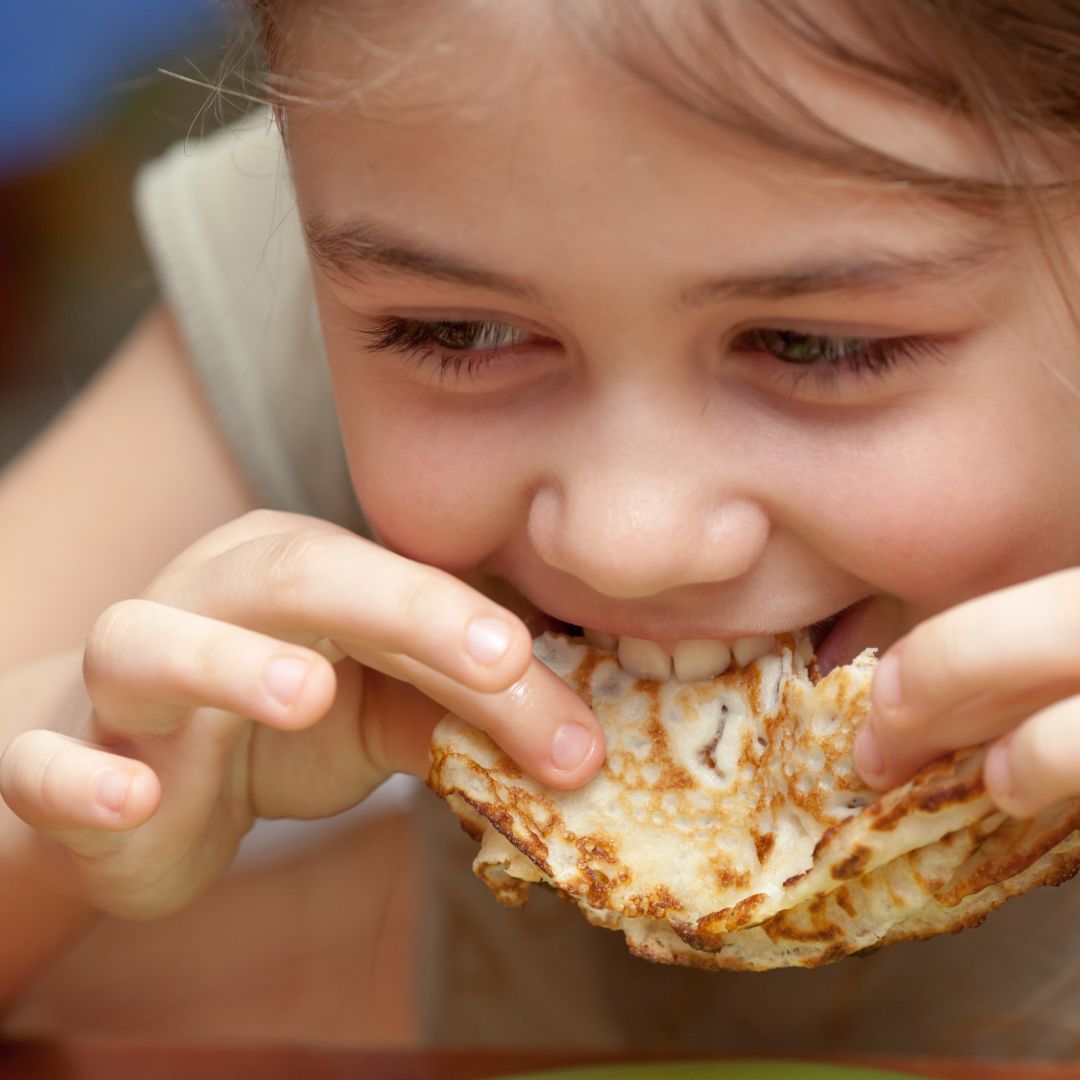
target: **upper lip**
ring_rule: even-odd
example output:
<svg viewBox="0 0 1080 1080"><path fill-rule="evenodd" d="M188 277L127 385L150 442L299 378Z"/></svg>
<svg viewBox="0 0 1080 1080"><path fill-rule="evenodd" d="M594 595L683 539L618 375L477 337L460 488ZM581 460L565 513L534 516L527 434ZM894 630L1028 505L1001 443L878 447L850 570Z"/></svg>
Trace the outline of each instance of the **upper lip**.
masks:
<svg viewBox="0 0 1080 1080"><path fill-rule="evenodd" d="M804 629L828 621L844 609L835 609L829 614L794 624L779 625L767 624L754 624L737 628L732 628L702 621L675 620L626 617L618 619L568 617L556 611L548 611L550 616L560 621L617 637L631 637L664 643L692 640L713 639L728 642L741 638L773 635Z"/></svg>
<svg viewBox="0 0 1080 1080"><path fill-rule="evenodd" d="M740 638L782 634L817 627L848 610L867 596L849 588L830 589L831 597L783 589L780 598L740 590L732 597L729 591L709 588L681 590L679 595L669 594L630 601L614 601L599 595L582 595L579 589L560 588L501 577L510 592L501 594L499 599L526 621L534 636L550 627L551 620L619 637L635 637L664 645L681 641L713 639L730 643ZM736 617L741 610L745 618Z"/></svg>

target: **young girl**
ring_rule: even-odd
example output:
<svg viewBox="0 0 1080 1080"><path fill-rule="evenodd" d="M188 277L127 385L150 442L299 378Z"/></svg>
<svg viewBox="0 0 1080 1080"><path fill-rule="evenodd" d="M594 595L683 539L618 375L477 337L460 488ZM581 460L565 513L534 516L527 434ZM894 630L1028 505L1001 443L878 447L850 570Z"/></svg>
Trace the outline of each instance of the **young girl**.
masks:
<svg viewBox="0 0 1080 1080"><path fill-rule="evenodd" d="M358 802L394 770L424 775L430 728L450 708L487 731L529 772L557 788L581 785L600 767L605 747L594 717L530 652L530 633L556 620L622 639L629 664L667 665L685 641L716 657L737 640L814 626L823 665L842 663L868 644L881 648L871 720L856 749L862 775L884 789L948 748L991 742L985 781L1000 807L1022 816L1080 790L1080 549L1079 299L1071 293L1080 14L1066 2L735 0L455 0L451 3L258 0L276 111L156 165L140 183L139 209L165 297L82 401L2 481L4 596L2 915L0 997L8 1002L100 912L144 919L180 909L219 877L257 817L326 817ZM847 1049L1070 1053L1076 987L1059 983L1014 1024L978 1025L1022 1005L1077 953L1076 886L1015 901L983 930L819 972L727 977L646 968L594 929L533 965L525 936L509 947L529 978L463 995L452 971L432 975L448 1002L438 1036L469 1010L520 1016L533 1043L561 1037L551 1000L585 1001L615 1040L739 1051ZM320 369L324 353L351 483L344 477Z"/></svg>

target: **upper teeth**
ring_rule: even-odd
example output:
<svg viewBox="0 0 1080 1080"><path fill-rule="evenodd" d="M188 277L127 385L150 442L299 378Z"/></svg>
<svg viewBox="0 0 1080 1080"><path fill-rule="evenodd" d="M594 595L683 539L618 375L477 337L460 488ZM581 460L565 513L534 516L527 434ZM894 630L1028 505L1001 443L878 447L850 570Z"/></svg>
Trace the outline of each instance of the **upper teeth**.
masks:
<svg viewBox="0 0 1080 1080"><path fill-rule="evenodd" d="M619 662L625 672L639 678L665 680L669 678L671 673L671 659L661 647L652 641L624 636L619 641L617 650Z"/></svg>
<svg viewBox="0 0 1080 1080"><path fill-rule="evenodd" d="M723 673L728 669L733 659L740 667L745 666L771 650L776 642L774 636L755 636L736 639L730 647L722 641L711 639L684 640L675 644L673 658L658 643L625 635L617 639L612 635L585 629L586 639L596 647L617 651L620 666L629 674L637 678L664 680L670 678L673 668L676 678L683 682L702 681Z"/></svg>
<svg viewBox="0 0 1080 1080"><path fill-rule="evenodd" d="M682 682L693 682L707 680L728 670L732 657L732 650L720 640L687 640L678 642L674 650L674 669L676 677Z"/></svg>
<svg viewBox="0 0 1080 1080"><path fill-rule="evenodd" d="M772 649L776 639L772 636L753 636L738 639L733 643L732 651L735 661L740 666L746 666Z"/></svg>

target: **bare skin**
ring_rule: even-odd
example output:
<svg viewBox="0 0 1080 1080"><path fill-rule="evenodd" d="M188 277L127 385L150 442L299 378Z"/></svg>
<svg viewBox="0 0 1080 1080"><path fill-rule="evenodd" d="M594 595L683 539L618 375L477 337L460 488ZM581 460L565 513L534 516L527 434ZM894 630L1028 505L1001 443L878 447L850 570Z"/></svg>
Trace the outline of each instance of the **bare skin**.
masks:
<svg viewBox="0 0 1080 1080"><path fill-rule="evenodd" d="M252 509L206 410L194 400L170 447L100 472L113 510L90 543L80 536L35 563L35 493L59 484L99 434L134 431L139 362L85 413L81 441L69 416L32 463L5 477L0 502L21 525L4 562L21 605L30 611L58 556L103 568L92 583L71 579L63 614L12 648L12 671L4 678L0 840L5 878L29 882L7 915L18 925L47 896L56 914L13 943L4 1001L98 910L145 918L181 907L219 875L255 817L322 817L357 802L394 769L423 773L430 727L450 708L489 732L526 770L558 788L585 783L603 760L603 737L584 704L531 658L529 621L547 617L659 643L777 633L841 615L824 647L838 663L867 644L887 651L874 688L874 716L856 751L864 776L884 787L948 748L993 741L986 781L1002 807L1023 814L1080 790L1076 642L1080 505L1064 482L1080 462L1078 403L1060 385L1075 374L1076 345L1029 229L973 218L912 193L834 175L726 134L600 60L537 4L466 7L410 50L366 51L395 60L378 84L402 122L342 104L290 110L288 143L353 482L382 547L315 520ZM840 83L834 74L792 64L801 92L851 131L970 173L986 166L975 143L952 123ZM146 538L153 565L105 569L177 448L201 454L210 504L189 488L171 503L170 526ZM298 44L293 62L349 82L370 79L338 26L321 22ZM86 634L89 642L42 676L29 662ZM171 371L187 362L173 340Z"/></svg>

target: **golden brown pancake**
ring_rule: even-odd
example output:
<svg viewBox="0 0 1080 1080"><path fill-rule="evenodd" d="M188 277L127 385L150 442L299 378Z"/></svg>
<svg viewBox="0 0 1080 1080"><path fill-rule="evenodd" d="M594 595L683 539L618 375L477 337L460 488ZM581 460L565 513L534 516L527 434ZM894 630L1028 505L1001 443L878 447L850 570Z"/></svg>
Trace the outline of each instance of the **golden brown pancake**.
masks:
<svg viewBox="0 0 1080 1080"><path fill-rule="evenodd" d="M545 883L576 903L590 923L624 932L630 951L648 960L718 969L762 970L784 966L814 966L890 943L973 927L1007 899L1041 884L1059 884L1080 869L1080 800L1051 809L1029 822L1008 819L994 807L982 787L982 751L960 751L926 767L909 782L882 796L861 784L852 764L853 735L868 710L873 651L815 681L807 641L781 638L774 652L699 684L639 679L623 672L613 654L560 635L547 634L537 640L535 652L591 706L607 735L607 757L597 777L575 792L556 791L526 776L486 735L451 715L435 730L429 783L482 845L473 866L503 904L522 905L532 884Z"/></svg>

